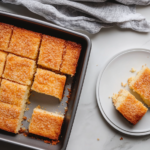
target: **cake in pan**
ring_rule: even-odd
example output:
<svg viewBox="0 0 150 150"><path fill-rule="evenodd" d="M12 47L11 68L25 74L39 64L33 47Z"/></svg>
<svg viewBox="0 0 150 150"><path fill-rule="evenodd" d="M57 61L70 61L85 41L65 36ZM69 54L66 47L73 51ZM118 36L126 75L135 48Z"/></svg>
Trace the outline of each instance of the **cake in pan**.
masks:
<svg viewBox="0 0 150 150"><path fill-rule="evenodd" d="M36 70L36 62L33 60L29 60L31 59L24 58L11 54L10 53L7 57L6 66L4 71L3 78L11 80L24 85L31 85L33 78L33 76Z"/></svg>
<svg viewBox="0 0 150 150"><path fill-rule="evenodd" d="M66 44L65 52L64 53L62 62L61 66L60 71L66 74L68 74L72 76L76 73L76 69L77 65L81 50L81 45L74 42L68 41Z"/></svg>
<svg viewBox="0 0 150 150"><path fill-rule="evenodd" d="M144 66L142 68L135 77L132 77L128 79L129 86L131 89L139 94L143 100L145 104L147 104L148 107L150 107L150 69L148 67Z"/></svg>
<svg viewBox="0 0 150 150"><path fill-rule="evenodd" d="M37 72L36 72L33 84L31 89L37 92L42 93L53 96L60 99L61 100L62 98L65 85L66 80L66 76L57 74L53 72L46 70L38 68L37 67Z"/></svg>
<svg viewBox="0 0 150 150"><path fill-rule="evenodd" d="M2 79L0 90L0 102L6 103L8 104L15 105L24 109L25 108L25 104L27 101L29 97L29 93L30 89L28 86L21 85L17 83L12 82L4 79Z"/></svg>
<svg viewBox="0 0 150 150"><path fill-rule="evenodd" d="M2 52L0 50L0 77L2 77L2 73L3 73L6 60L7 54L8 53Z"/></svg>
<svg viewBox="0 0 150 150"><path fill-rule="evenodd" d="M45 137L50 138L48 139L58 140L59 136L61 132L61 128L63 123L64 117L65 116L54 113L42 110L42 109L35 108L33 112L31 121L29 127L29 133L31 133Z"/></svg>
<svg viewBox="0 0 150 150"><path fill-rule="evenodd" d="M38 33L24 29L16 27L14 27L12 36L9 47L9 48L5 50L8 52L13 53L17 55L18 55L32 59L36 60L35 59L37 58L38 52L39 47L41 39L41 35L42 34Z"/></svg>
<svg viewBox="0 0 150 150"><path fill-rule="evenodd" d="M11 36L12 34L13 26L8 24L2 23L0 23L0 50L7 50Z"/></svg>
<svg viewBox="0 0 150 150"><path fill-rule="evenodd" d="M4 103L1 103L0 101L0 129L10 132L14 133L18 133L19 129L20 130L22 118L24 113L24 111L21 107L17 107L17 106Z"/></svg>
<svg viewBox="0 0 150 150"><path fill-rule="evenodd" d="M113 101L114 105L119 112L130 122L134 125L144 116L148 109L139 101L131 94L127 91L122 89L122 90L119 91L119 93L114 95L113 97Z"/></svg>
<svg viewBox="0 0 150 150"><path fill-rule="evenodd" d="M62 57L65 46L65 40L50 36L46 35L43 35L42 41L41 44L39 57L38 62L39 65L46 68L50 69L57 70L59 71L61 63L62 63Z"/></svg>

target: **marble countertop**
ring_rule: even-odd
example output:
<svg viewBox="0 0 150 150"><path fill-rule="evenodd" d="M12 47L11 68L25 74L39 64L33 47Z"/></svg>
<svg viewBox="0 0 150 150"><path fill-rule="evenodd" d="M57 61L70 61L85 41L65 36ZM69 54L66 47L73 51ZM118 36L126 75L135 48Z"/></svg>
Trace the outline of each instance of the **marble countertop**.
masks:
<svg viewBox="0 0 150 150"><path fill-rule="evenodd" d="M139 33L129 30L123 30L115 27L108 29L102 29L98 34L92 35L87 34L91 38L92 42L92 49L90 57L86 75L82 92L74 123L72 131L67 148L67 150L82 150L84 149L89 150L93 149L94 150L137 150L145 149L143 150L149 150L150 142L150 135L146 136L138 137L128 136L117 131L110 126L104 119L99 110L96 100L96 94L95 94L97 78L99 74L100 70L105 62L115 54L123 50L137 47L150 48L150 33ZM45 19L34 14L30 12L25 8L21 6L17 6L6 4L2 4L0 1L0 10L3 10L29 16L40 19L45 20ZM28 148L17 146L0 141L0 146L2 150L12 149L23 150L27 150ZM145 7L138 7L136 11L142 14L150 21L150 6ZM119 140L122 136L124 140Z"/></svg>

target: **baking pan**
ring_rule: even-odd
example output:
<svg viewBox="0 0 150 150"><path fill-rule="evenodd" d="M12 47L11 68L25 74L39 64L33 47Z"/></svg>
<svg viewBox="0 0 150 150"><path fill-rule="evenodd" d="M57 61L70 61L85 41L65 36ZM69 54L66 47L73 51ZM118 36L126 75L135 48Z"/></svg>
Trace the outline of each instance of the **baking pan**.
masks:
<svg viewBox="0 0 150 150"><path fill-rule="evenodd" d="M62 131L60 137L60 142L56 145L47 144L42 141L43 140L38 140L30 137L26 137L22 134L17 135L0 130L0 140L1 140L15 144L35 149L52 150L64 150L66 149L69 138L73 124L78 104L80 97L85 76L91 49L91 41L86 35L60 27L50 23L35 19L28 17L23 16L2 11L0 11L0 22L2 22L14 25L23 28L48 35L54 36L60 38L67 40L73 41L81 44L82 45L82 49L78 64L77 70L75 75L74 77L68 76L67 75L67 79L64 93L64 97L60 103L58 99L57 99L53 97L46 95L34 92L31 93L30 100L31 104L29 106L28 104L29 110L30 111L26 111L24 117L25 115L28 119L31 118L32 113L34 108L38 105L39 105L44 109L48 110L48 111L65 113L65 115L64 124L63 122ZM27 121L23 121L23 127L29 128L28 127L29 123ZM68 104L65 102L69 100L68 99L67 95L69 94L68 88L71 89L71 93ZM64 108L68 106L68 110L66 113Z"/></svg>

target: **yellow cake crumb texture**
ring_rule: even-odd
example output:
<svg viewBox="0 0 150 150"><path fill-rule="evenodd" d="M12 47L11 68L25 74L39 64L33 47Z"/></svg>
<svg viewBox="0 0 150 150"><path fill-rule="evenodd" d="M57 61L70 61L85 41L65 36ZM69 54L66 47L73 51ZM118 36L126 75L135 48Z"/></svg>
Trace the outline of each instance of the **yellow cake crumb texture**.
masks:
<svg viewBox="0 0 150 150"><path fill-rule="evenodd" d="M126 87L127 85L127 83L123 84L125 83L121 82L121 86Z"/></svg>
<svg viewBox="0 0 150 150"><path fill-rule="evenodd" d="M131 68L130 72L134 73L135 72L137 71L133 68Z"/></svg>

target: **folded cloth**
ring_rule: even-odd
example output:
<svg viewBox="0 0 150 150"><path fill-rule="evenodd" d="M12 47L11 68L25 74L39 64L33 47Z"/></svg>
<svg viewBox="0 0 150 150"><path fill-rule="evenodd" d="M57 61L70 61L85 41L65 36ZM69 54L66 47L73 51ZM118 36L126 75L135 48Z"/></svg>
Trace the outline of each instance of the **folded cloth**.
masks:
<svg viewBox="0 0 150 150"><path fill-rule="evenodd" d="M150 4L150 0L115 0L118 2L128 5L134 5L132 4L139 5L149 5ZM73 1L77 1L80 2L78 1L83 2L105 2L108 0L71 0Z"/></svg>
<svg viewBox="0 0 150 150"><path fill-rule="evenodd" d="M135 6L128 6L121 4L110 2L101 2L104 0L100 0L100 2L79 2L67 0L1 0L6 3L10 3L20 5L22 5L26 7L31 11L41 16L42 16L48 20L61 26L76 30L84 30L90 33L94 34L100 31L101 28L107 28L116 25L121 28L126 28L141 32L149 32L150 30L150 22L147 22L143 16L137 13L136 12ZM126 0L126 2L129 1L127 2L138 1L136 0ZM141 0L142 3L146 0ZM122 0L117 0L120 1L124 1ZM140 0L138 0L139 3Z"/></svg>

